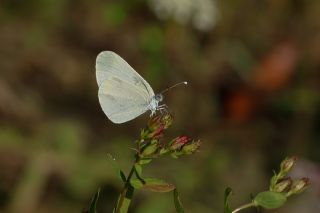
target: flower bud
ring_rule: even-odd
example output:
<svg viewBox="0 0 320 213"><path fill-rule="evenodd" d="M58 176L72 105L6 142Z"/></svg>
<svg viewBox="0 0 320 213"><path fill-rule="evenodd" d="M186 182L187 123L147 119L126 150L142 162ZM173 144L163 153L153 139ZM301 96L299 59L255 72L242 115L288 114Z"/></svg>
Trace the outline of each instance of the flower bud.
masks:
<svg viewBox="0 0 320 213"><path fill-rule="evenodd" d="M190 141L190 139L188 137L184 136L179 136L172 140L169 146L172 151L180 150L181 148L182 147Z"/></svg>
<svg viewBox="0 0 320 213"><path fill-rule="evenodd" d="M296 157L290 157L288 158L287 158L281 162L280 169L280 173L284 175L288 173L291 170L295 163L297 159Z"/></svg>
<svg viewBox="0 0 320 213"><path fill-rule="evenodd" d="M302 178L293 182L292 186L289 192L289 195L294 194L298 194L302 192L306 189L309 184L309 179L304 177L305 178Z"/></svg>
<svg viewBox="0 0 320 213"><path fill-rule="evenodd" d="M274 189L273 187L272 191L281 193L284 192L285 192L289 190L291 185L292 185L292 179L290 178L286 178L281 180L274 186Z"/></svg>
<svg viewBox="0 0 320 213"><path fill-rule="evenodd" d="M199 149L201 142L200 144L200 140L196 141L193 140L193 141L187 144L182 147L182 152L185 154L191 154L193 153Z"/></svg>
<svg viewBox="0 0 320 213"><path fill-rule="evenodd" d="M162 135L163 131L169 127L172 124L173 118L170 114L164 114L166 115L161 115L153 117L149 120L146 128L141 130L141 138L144 139L159 139Z"/></svg>
<svg viewBox="0 0 320 213"><path fill-rule="evenodd" d="M164 126L164 129L166 129L171 126L171 125L173 121L173 116L171 114L167 113L161 117L161 121Z"/></svg>
<svg viewBox="0 0 320 213"><path fill-rule="evenodd" d="M160 124L161 126L161 116L156 116L151 118L150 118L147 124L148 129L152 130L157 129Z"/></svg>
<svg viewBox="0 0 320 213"><path fill-rule="evenodd" d="M161 125L157 126L157 128L150 132L147 136L147 138L152 138L157 139L161 137L164 130L164 126L163 124L159 124Z"/></svg>
<svg viewBox="0 0 320 213"><path fill-rule="evenodd" d="M164 129L164 125L161 120L161 116L155 116L157 117L153 117L148 121L147 126L145 129L142 129L141 134L141 138L144 139L160 138L162 134Z"/></svg>

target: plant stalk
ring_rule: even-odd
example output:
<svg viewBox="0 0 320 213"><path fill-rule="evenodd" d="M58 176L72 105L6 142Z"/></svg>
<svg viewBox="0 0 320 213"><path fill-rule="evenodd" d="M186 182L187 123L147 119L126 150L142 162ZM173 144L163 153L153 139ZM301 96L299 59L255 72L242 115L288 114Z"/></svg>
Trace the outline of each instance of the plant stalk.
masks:
<svg viewBox="0 0 320 213"><path fill-rule="evenodd" d="M120 193L118 201L116 207L116 213L120 213L124 200L128 190L128 188L130 185L130 181L134 173L135 169L135 163L137 162L139 161L139 157L137 155L136 160L131 169L129 174L127 178L124 186Z"/></svg>
<svg viewBox="0 0 320 213"><path fill-rule="evenodd" d="M252 201L251 203L245 204L239 207L232 211L232 213L235 213L247 208L249 208L255 206L255 205Z"/></svg>

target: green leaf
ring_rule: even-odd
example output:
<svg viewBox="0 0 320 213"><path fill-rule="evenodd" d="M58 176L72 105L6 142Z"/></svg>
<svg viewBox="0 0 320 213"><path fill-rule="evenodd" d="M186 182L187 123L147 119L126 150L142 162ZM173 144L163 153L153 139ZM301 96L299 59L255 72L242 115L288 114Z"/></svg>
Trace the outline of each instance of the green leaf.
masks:
<svg viewBox="0 0 320 213"><path fill-rule="evenodd" d="M184 210L181 202L179 196L177 189L175 188L173 192L174 203L175 207L177 213L184 213Z"/></svg>
<svg viewBox="0 0 320 213"><path fill-rule="evenodd" d="M158 144L154 143L155 144L148 144L143 150L141 154L141 156L146 157L144 156L149 156L153 154L157 151L158 147Z"/></svg>
<svg viewBox="0 0 320 213"><path fill-rule="evenodd" d="M229 205L229 198L232 193L232 189L229 187L228 186L225 190L224 199L224 213L230 213L232 212Z"/></svg>
<svg viewBox="0 0 320 213"><path fill-rule="evenodd" d="M142 176L142 166L140 164L136 164L134 165L136 174L140 177Z"/></svg>
<svg viewBox="0 0 320 213"><path fill-rule="evenodd" d="M159 153L161 155L169 153L171 151L167 148L162 148Z"/></svg>
<svg viewBox="0 0 320 213"><path fill-rule="evenodd" d="M141 188L149 190L155 192L169 192L175 189L175 186L172 184L167 183L164 181L159 179L153 178L146 178L142 180L140 179L132 179L130 182L130 183L135 189L139 189Z"/></svg>
<svg viewBox="0 0 320 213"><path fill-rule="evenodd" d="M152 160L152 158L143 158L139 160L138 164L142 165L150 163Z"/></svg>
<svg viewBox="0 0 320 213"><path fill-rule="evenodd" d="M142 166L141 165L136 163L134 166L135 176L136 174L137 180L138 178L141 182L142 183L144 184L145 182L142 177Z"/></svg>
<svg viewBox="0 0 320 213"><path fill-rule="evenodd" d="M115 159L112 155L108 153L107 155L108 159L112 166L114 170L123 183L127 182L126 181L126 177L124 173L120 168Z"/></svg>
<svg viewBox="0 0 320 213"><path fill-rule="evenodd" d="M99 188L92 199L90 205L88 212L89 213L96 213L96 207L100 192L100 188Z"/></svg>
<svg viewBox="0 0 320 213"><path fill-rule="evenodd" d="M268 191L267 191L259 193L256 197L255 197L253 201L255 205L256 206L260 206L267 209L273 209L281 207L286 201L287 199L285 195L281 193Z"/></svg>

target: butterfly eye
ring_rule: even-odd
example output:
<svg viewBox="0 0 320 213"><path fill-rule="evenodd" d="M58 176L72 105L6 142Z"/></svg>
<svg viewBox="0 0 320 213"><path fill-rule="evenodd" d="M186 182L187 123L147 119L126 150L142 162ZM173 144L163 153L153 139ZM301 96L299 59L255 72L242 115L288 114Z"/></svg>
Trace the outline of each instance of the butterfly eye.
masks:
<svg viewBox="0 0 320 213"><path fill-rule="evenodd" d="M161 102L163 99L163 95L161 94L157 94L156 96L155 94L155 99L159 102Z"/></svg>

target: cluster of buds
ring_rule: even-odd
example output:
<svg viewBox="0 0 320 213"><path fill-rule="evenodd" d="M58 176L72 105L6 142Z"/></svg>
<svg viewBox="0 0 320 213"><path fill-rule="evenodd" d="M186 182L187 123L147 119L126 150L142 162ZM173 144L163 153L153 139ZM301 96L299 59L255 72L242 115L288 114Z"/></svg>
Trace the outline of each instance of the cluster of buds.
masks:
<svg viewBox="0 0 320 213"><path fill-rule="evenodd" d="M173 119L172 115L168 114L164 114L151 118L145 128L141 130L140 139L138 142L139 144L139 151L140 159L149 159L148 163L154 158L160 156L158 155L170 154L174 157L177 157L181 155L187 154L191 154L198 150L200 145L200 141L196 141L191 139L186 136L180 136L175 138L168 143L164 143L160 141L163 137L163 134L166 129L172 125Z"/></svg>
<svg viewBox="0 0 320 213"><path fill-rule="evenodd" d="M307 187L309 184L309 179L305 177L297 180L292 180L292 178L291 177L287 177L288 172L293 168L296 162L297 158L295 157L289 157L282 161L280 165L280 169L279 173L273 174L275 175L271 178L270 185L270 191L279 192L279 193L283 193L288 197L294 194L299 194L303 192Z"/></svg>
<svg viewBox="0 0 320 213"><path fill-rule="evenodd" d="M163 132L169 127L170 127L173 121L173 119L172 115L168 114L164 114L166 115L153 117L148 121L147 126L147 127L141 130L141 134L140 137L142 140L159 139L163 136Z"/></svg>
<svg viewBox="0 0 320 213"><path fill-rule="evenodd" d="M168 144L169 145L161 150L164 152L166 152L171 154L171 156L176 158L181 155L187 154L191 154L198 150L200 146L200 141L198 140L193 140L189 138L186 136L180 136L175 138Z"/></svg>

